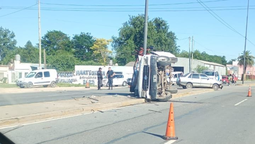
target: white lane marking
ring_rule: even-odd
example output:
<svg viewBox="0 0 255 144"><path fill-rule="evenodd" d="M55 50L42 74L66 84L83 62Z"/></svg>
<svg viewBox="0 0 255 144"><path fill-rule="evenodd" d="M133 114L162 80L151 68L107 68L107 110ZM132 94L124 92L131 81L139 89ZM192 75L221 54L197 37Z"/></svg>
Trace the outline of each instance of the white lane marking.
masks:
<svg viewBox="0 0 255 144"><path fill-rule="evenodd" d="M235 106L237 106L242 103L246 101L248 99L245 99L235 104Z"/></svg>
<svg viewBox="0 0 255 144"><path fill-rule="evenodd" d="M172 144L177 140L171 140L165 143L166 144Z"/></svg>

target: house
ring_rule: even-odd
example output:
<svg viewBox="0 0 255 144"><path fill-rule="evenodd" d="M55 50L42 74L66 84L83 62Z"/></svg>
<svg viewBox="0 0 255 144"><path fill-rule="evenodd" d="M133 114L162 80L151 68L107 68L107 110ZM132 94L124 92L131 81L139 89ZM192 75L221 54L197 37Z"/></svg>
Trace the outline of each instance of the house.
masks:
<svg viewBox="0 0 255 144"><path fill-rule="evenodd" d="M8 66L8 70L6 69L4 77L8 78L7 79L7 83L12 84L14 84L15 83L17 79L24 78L27 74L33 70L35 70L39 68L39 64L27 63L21 63L20 59L20 55L17 54L15 57L15 60ZM1 78L1 73L0 75L0 80ZM42 66L43 68L43 65Z"/></svg>
<svg viewBox="0 0 255 144"><path fill-rule="evenodd" d="M231 65L229 64L228 66L227 64L228 74L234 74L239 78L237 79L241 79L243 72L243 66L238 65L238 61L233 61ZM254 78L255 76L255 66L247 66L246 71L246 75L251 78Z"/></svg>

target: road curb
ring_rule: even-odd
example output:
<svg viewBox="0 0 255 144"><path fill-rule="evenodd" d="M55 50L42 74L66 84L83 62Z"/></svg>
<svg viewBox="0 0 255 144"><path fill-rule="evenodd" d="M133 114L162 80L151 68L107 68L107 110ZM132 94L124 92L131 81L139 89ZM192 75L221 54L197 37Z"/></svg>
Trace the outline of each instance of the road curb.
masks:
<svg viewBox="0 0 255 144"><path fill-rule="evenodd" d="M145 100L143 99L132 99L124 101L111 103L104 104L96 103L90 107L81 107L79 108L62 110L49 112L36 114L23 116L10 118L6 119L1 119L0 122L0 129L2 129L5 127L9 127L22 125L30 123L42 122L43 121L58 119L68 117L85 114L88 113L93 113L99 111L108 110L121 107L137 104L141 104L145 102Z"/></svg>
<svg viewBox="0 0 255 144"><path fill-rule="evenodd" d="M207 90L197 91L193 91L182 93L177 94L179 93L175 94L174 95L173 93L172 98L176 98L188 96L194 95L207 93L215 91L212 89L205 89Z"/></svg>
<svg viewBox="0 0 255 144"><path fill-rule="evenodd" d="M255 83L251 83L253 84L238 84L235 86L255 86Z"/></svg>

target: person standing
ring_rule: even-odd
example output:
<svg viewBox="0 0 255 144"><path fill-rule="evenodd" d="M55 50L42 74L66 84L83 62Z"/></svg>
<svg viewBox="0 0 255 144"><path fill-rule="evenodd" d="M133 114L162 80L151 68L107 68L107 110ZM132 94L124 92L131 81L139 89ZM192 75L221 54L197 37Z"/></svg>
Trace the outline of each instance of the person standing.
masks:
<svg viewBox="0 0 255 144"><path fill-rule="evenodd" d="M114 70L111 70L111 67L109 67L107 73L108 81L109 89L108 90L112 89L111 90L113 89L113 76L116 74L112 71Z"/></svg>
<svg viewBox="0 0 255 144"><path fill-rule="evenodd" d="M102 69L101 66L97 72L98 84L98 90L100 90L102 86L102 80L103 78L102 73Z"/></svg>

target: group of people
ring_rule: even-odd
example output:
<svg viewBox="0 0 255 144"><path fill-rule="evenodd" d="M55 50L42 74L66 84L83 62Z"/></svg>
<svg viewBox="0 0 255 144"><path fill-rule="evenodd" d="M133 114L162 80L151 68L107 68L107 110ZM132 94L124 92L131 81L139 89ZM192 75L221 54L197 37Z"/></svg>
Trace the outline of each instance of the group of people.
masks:
<svg viewBox="0 0 255 144"><path fill-rule="evenodd" d="M112 67L109 67L106 76L107 74L109 88L107 89L109 90L113 90L113 78L115 74L111 68ZM100 90L103 85L102 83L103 79L102 69L101 66L97 72L98 84L98 90Z"/></svg>
<svg viewBox="0 0 255 144"><path fill-rule="evenodd" d="M228 77L229 83L228 81L228 85L230 85L230 83L236 83L236 76L234 74L230 74Z"/></svg>

